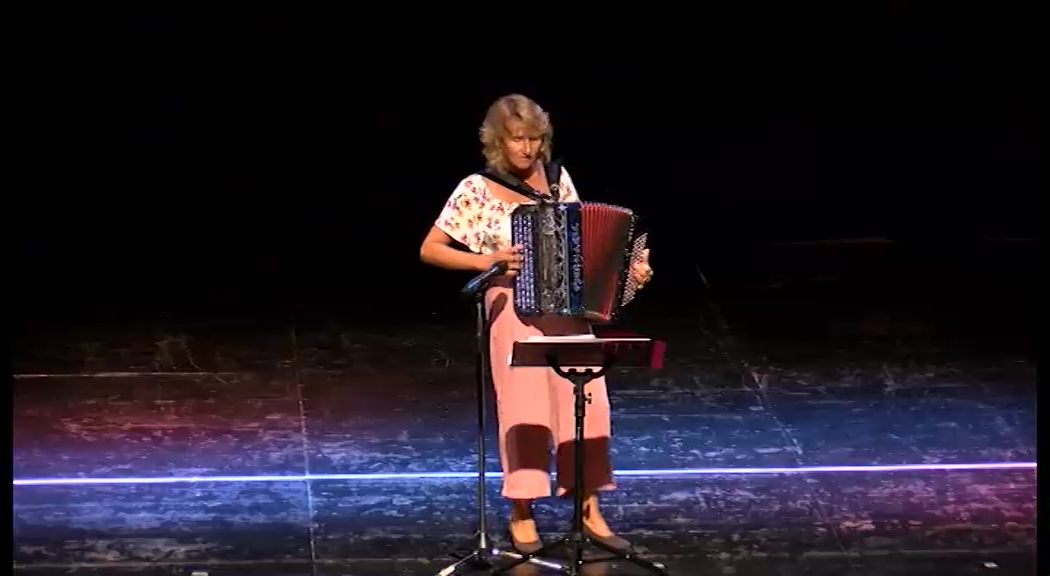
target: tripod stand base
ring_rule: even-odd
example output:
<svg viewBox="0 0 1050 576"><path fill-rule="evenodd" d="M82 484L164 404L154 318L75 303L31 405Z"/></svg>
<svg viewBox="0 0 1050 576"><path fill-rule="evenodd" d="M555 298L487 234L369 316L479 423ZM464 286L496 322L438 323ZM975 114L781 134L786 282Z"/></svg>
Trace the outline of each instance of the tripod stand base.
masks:
<svg viewBox="0 0 1050 576"><path fill-rule="evenodd" d="M582 567L587 564L604 563L618 560L631 563L651 573L665 576L669 575L664 565L642 558L630 550L623 550L614 548L581 533L569 533L546 545L535 553L523 556L515 553L518 558L506 566L495 568L488 573L492 575L503 574L526 562L530 562L540 555L549 556L552 551L563 548L569 555L568 565L557 564L547 560L542 565L560 570L564 574L571 576L578 576ZM594 558L582 558L588 546L609 554L605 556Z"/></svg>
<svg viewBox="0 0 1050 576"><path fill-rule="evenodd" d="M437 572L437 576L451 576L469 570L484 570L493 568L493 560L500 559L508 559L513 561L515 566L520 564L527 563L555 570L565 570L563 565L531 555L527 558L514 550L504 550L494 546L483 547L482 543L487 542L488 538L476 533L472 551L462 554L453 555L457 560Z"/></svg>

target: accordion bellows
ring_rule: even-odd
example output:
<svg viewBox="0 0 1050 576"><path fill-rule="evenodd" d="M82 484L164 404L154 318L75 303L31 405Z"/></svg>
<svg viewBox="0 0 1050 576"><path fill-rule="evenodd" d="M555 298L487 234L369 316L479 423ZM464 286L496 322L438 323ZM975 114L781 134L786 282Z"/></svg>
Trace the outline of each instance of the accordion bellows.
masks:
<svg viewBox="0 0 1050 576"><path fill-rule="evenodd" d="M608 204L585 202L581 203L544 203L519 205L511 215L512 243L523 246L521 268L513 283L515 309L522 316L556 315L581 317L596 323L609 322L615 319L622 306L630 302L637 289L629 273L631 263L637 259L645 246L646 236L634 237L636 217L632 210Z"/></svg>

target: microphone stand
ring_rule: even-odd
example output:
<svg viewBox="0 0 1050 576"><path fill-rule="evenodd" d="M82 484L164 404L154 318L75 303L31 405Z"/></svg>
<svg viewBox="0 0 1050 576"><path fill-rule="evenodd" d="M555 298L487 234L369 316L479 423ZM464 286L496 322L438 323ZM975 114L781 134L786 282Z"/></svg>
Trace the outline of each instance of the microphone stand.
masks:
<svg viewBox="0 0 1050 576"><path fill-rule="evenodd" d="M461 567L467 566L477 569L491 568L493 558L506 558L522 561L523 556L511 550L502 550L493 546L488 532L486 491L485 487L486 473L486 406L487 384L490 366L489 361L488 323L485 312L484 294L494 278L506 272L507 262L499 262L468 282L460 292L464 296L473 299L475 311L475 365L477 408L477 482L476 486L477 512L477 529L472 539L471 551L465 555L453 554L458 559L438 572L438 576L450 576L457 573ZM557 570L564 569L561 565L546 561L540 558L528 558L528 562Z"/></svg>

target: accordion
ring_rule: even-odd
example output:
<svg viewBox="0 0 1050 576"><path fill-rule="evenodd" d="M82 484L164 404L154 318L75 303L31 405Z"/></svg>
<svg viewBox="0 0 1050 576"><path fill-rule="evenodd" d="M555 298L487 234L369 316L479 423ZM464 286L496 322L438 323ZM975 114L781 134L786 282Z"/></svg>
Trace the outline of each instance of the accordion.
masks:
<svg viewBox="0 0 1050 576"><path fill-rule="evenodd" d="M511 215L512 243L523 246L520 270L513 280L514 309L522 316L556 315L581 317L596 323L605 323L614 320L622 307L632 300L638 287L629 273L632 262L636 261L645 247L646 234L635 237L636 214L626 208L600 203L546 203L519 205Z"/></svg>

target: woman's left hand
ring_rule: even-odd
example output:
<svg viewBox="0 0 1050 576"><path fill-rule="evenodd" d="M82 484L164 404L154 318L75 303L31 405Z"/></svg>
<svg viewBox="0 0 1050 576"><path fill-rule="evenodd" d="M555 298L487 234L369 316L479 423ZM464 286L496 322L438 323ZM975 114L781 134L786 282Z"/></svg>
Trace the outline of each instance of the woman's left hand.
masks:
<svg viewBox="0 0 1050 576"><path fill-rule="evenodd" d="M631 271L632 279L637 283L639 288L644 287L651 279L653 275L653 271L649 264L649 248L642 251L640 260L632 264Z"/></svg>

